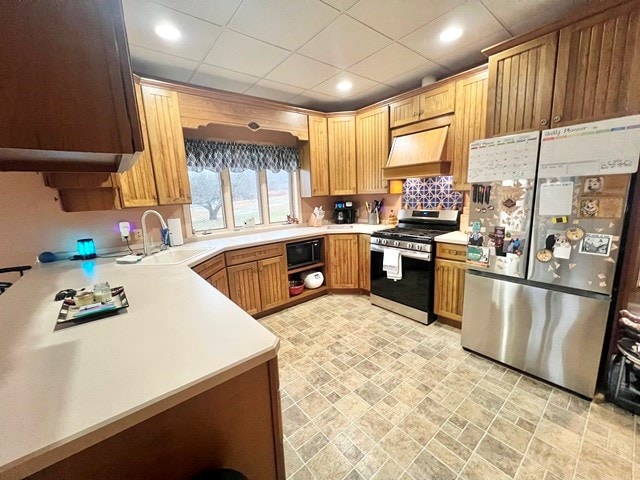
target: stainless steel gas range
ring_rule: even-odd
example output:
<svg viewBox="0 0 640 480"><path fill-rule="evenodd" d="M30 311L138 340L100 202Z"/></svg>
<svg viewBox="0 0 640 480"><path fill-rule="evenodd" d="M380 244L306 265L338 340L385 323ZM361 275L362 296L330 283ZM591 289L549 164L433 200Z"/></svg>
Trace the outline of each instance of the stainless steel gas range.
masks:
<svg viewBox="0 0 640 480"><path fill-rule="evenodd" d="M371 303L428 325L436 319L433 311L435 263L435 236L457 230L459 226L459 212L451 210L400 210L398 217L399 223L395 228L374 232L371 236Z"/></svg>

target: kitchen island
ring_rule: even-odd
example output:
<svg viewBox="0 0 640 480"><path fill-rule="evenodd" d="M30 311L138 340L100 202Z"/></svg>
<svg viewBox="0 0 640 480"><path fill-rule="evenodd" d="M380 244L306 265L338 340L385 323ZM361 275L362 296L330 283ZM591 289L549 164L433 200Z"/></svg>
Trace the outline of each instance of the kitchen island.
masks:
<svg viewBox="0 0 640 480"><path fill-rule="evenodd" d="M65 261L37 267L0 297L0 479L26 478L187 478L205 468L224 467L238 469L251 479L284 478L281 419L278 391L277 355L279 339L184 265L153 266L117 265L112 258L78 262ZM130 305L126 313L64 329L54 330L61 303L54 301L54 294L62 289L80 287L106 281L113 286L124 286Z"/></svg>

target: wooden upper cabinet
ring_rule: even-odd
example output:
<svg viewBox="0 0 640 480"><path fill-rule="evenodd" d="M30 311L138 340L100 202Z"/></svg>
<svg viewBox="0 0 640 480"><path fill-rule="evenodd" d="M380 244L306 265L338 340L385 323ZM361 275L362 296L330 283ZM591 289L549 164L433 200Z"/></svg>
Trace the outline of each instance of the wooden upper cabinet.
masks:
<svg viewBox="0 0 640 480"><path fill-rule="evenodd" d="M441 86L428 90L420 95L420 102L419 119L423 120L454 112L455 102L455 82L449 82Z"/></svg>
<svg viewBox="0 0 640 480"><path fill-rule="evenodd" d="M258 314L261 310L261 303L260 290L258 278L258 262L251 262L227 267L229 294L229 298L246 312L251 315Z"/></svg>
<svg viewBox="0 0 640 480"><path fill-rule="evenodd" d="M331 288L354 289L359 288L359 245L358 234L339 234L327 236L328 256L329 256L328 265L329 276L328 285Z"/></svg>
<svg viewBox="0 0 640 480"><path fill-rule="evenodd" d="M120 194L122 207L141 207L154 206L158 204L158 200L151 156L149 149L149 142L147 132L147 127L142 99L142 91L139 83L135 83L135 88L138 110L140 114L140 120L145 149L140 155L132 167L128 170L119 175L120 189Z"/></svg>
<svg viewBox="0 0 640 480"><path fill-rule="evenodd" d="M489 57L489 64L486 137L496 136L525 131L549 128L558 36L556 31Z"/></svg>
<svg viewBox="0 0 640 480"><path fill-rule="evenodd" d="M303 196L324 196L329 195L329 171L327 119L322 116L308 115L309 140L304 146L302 150L301 188Z"/></svg>
<svg viewBox="0 0 640 480"><path fill-rule="evenodd" d="M328 136L329 185L330 189L330 195L339 195L356 194L356 154L355 131L355 115L342 115L327 118Z"/></svg>
<svg viewBox="0 0 640 480"><path fill-rule="evenodd" d="M191 196L186 161L186 155L178 102L178 96L176 92L152 86L142 85L142 95L146 118L150 150L158 195L158 201L159 205L191 203Z"/></svg>
<svg viewBox="0 0 640 480"><path fill-rule="evenodd" d="M469 147L471 142L485 137L488 72L485 70L458 80L455 85L456 97L455 103L456 107L454 136L454 153L452 169L454 190L469 190L470 186L467 179Z"/></svg>
<svg viewBox="0 0 640 480"><path fill-rule="evenodd" d="M419 120L420 110L420 95L416 95L390 104L390 127L393 128L409 124Z"/></svg>
<svg viewBox="0 0 640 480"><path fill-rule="evenodd" d="M356 116L357 194L376 194L388 192L388 182L382 179L382 169L386 164L389 152L389 108L387 105L361 113Z"/></svg>
<svg viewBox="0 0 640 480"><path fill-rule="evenodd" d="M0 170L46 171L113 172L129 168L143 145L135 99L121 0L96 0L61 2L25 2L17 0L2 1L2 20L4 25L0 49L0 69L2 106L0 110Z"/></svg>
<svg viewBox="0 0 640 480"><path fill-rule="evenodd" d="M287 302L289 297L288 281L286 259L284 255L263 260L257 262L260 291L261 305L261 309L265 310L279 306Z"/></svg>
<svg viewBox="0 0 640 480"><path fill-rule="evenodd" d="M424 92L414 96L394 102L390 103L390 127L393 128L451 113L453 113L455 108L455 82L447 82L445 84L431 88Z"/></svg>
<svg viewBox="0 0 640 480"><path fill-rule="evenodd" d="M559 39L551 121L551 126L568 125L639 113L640 107L640 2L627 3L561 29Z"/></svg>

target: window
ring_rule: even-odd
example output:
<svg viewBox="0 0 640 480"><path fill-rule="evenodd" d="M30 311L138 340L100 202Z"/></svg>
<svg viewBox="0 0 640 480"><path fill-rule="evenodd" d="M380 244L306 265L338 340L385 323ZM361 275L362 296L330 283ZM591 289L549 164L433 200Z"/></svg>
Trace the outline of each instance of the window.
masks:
<svg viewBox="0 0 640 480"><path fill-rule="evenodd" d="M267 190L269 221L270 223L283 222L287 220L287 215L292 213L291 208L292 202L290 184L290 174L284 171L276 173L267 170L266 174L267 178Z"/></svg>
<svg viewBox="0 0 640 480"><path fill-rule="evenodd" d="M189 170L188 172L191 189L192 201L190 209L193 231L202 231L218 229L223 229L226 227L223 206L223 199L220 173L204 170L197 172Z"/></svg>
<svg viewBox="0 0 640 480"><path fill-rule="evenodd" d="M296 174L283 171L275 173L268 170L233 172L227 169L217 173L205 169L199 172L188 170L191 185L192 203L189 209L191 216L192 229L194 233L207 231L240 228L247 226L246 222L253 218L256 225L277 225L286 222L287 216L295 212L296 206L293 191Z"/></svg>
<svg viewBox="0 0 640 480"><path fill-rule="evenodd" d="M247 221L253 219L255 224L263 224L261 211L258 172L250 170L246 170L240 173L236 172L230 172L232 206L235 226L238 227L244 226Z"/></svg>

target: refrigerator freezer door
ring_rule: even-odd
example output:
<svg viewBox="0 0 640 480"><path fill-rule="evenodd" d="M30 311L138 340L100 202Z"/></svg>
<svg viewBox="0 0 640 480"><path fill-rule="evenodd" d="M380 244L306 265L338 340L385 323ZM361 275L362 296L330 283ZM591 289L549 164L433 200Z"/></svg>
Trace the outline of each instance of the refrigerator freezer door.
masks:
<svg viewBox="0 0 640 480"><path fill-rule="evenodd" d="M630 175L598 175L579 177L545 178L538 180L532 235L533 243L529 257L528 278L533 281L607 295L611 295L619 250L630 179Z"/></svg>
<svg viewBox="0 0 640 480"><path fill-rule="evenodd" d="M590 398L594 396L610 301L604 297L600 299L569 294L479 275L468 271L466 276L462 330L462 346L466 348L524 371Z"/></svg>
<svg viewBox="0 0 640 480"><path fill-rule="evenodd" d="M472 185L470 213L469 218L469 237L467 251L467 262L469 268L481 271L485 271L510 277L525 278L526 272L527 255L530 245L530 225L532 213L534 179L522 179L520 180L505 180Z"/></svg>

